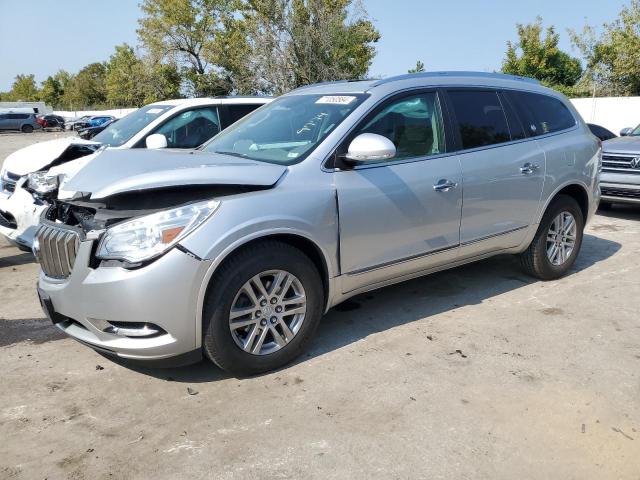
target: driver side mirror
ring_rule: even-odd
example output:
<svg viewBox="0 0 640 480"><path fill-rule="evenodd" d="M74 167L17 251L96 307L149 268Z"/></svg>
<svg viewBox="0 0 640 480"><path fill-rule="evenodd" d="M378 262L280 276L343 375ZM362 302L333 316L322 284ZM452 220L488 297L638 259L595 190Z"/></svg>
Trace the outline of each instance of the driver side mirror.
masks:
<svg viewBox="0 0 640 480"><path fill-rule="evenodd" d="M633 129L634 128L628 127L627 128L623 128L620 132L620 136L628 136L632 133Z"/></svg>
<svg viewBox="0 0 640 480"><path fill-rule="evenodd" d="M352 165L371 163L387 160L393 158L396 154L396 146L387 138L378 134L368 133L363 133L354 138L348 147L348 151L344 158L346 162Z"/></svg>
<svg viewBox="0 0 640 480"><path fill-rule="evenodd" d="M167 140L165 136L161 134L153 134L146 137L145 143L147 149L160 149L167 148Z"/></svg>

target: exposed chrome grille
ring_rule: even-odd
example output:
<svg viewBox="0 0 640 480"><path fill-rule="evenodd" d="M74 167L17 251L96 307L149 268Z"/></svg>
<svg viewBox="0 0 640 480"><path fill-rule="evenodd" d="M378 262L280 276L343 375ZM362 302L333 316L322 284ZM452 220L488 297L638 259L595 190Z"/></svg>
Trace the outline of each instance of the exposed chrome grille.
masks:
<svg viewBox="0 0 640 480"><path fill-rule="evenodd" d="M636 160L636 158L640 158L640 155L633 155L611 154L603 153L603 171L617 173L637 174L640 175L640 160Z"/></svg>
<svg viewBox="0 0 640 480"><path fill-rule="evenodd" d="M35 238L37 243L34 244L34 250L43 271L47 276L54 278L65 278L70 275L75 263L76 257L80 242L80 236L78 232L68 227L58 225L49 223L42 223L37 232Z"/></svg>

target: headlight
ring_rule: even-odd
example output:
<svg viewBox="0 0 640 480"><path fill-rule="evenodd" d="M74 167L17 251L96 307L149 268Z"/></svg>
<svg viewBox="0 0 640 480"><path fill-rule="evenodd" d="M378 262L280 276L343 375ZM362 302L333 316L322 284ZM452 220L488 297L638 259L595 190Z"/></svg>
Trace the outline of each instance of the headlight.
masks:
<svg viewBox="0 0 640 480"><path fill-rule="evenodd" d="M149 260L166 252L205 221L219 207L220 201L208 201L196 203L130 220L107 229L98 247L96 257L103 259L116 259L135 263Z"/></svg>
<svg viewBox="0 0 640 480"><path fill-rule="evenodd" d="M44 171L35 172L28 175L28 187L32 190L40 194L45 194L53 191L57 189L59 185L59 180L58 176L54 176L48 175L48 172Z"/></svg>

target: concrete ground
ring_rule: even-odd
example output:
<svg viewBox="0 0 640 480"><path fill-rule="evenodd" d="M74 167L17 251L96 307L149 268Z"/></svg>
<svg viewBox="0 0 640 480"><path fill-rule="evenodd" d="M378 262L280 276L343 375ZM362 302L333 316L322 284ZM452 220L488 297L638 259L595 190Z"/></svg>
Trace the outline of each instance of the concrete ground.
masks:
<svg viewBox="0 0 640 480"><path fill-rule="evenodd" d="M581 254L569 277L544 284L522 274L514 258L501 257L412 281L355 298L327 314L308 355L283 370L251 379L233 379L207 363L174 370L150 370L117 364L60 334L42 315L34 290L38 269L31 256L1 243L0 253L0 479L123 479L127 478L318 479L640 479L640 209L620 208L596 217L587 230ZM0 156L17 147L27 136L0 136Z"/></svg>

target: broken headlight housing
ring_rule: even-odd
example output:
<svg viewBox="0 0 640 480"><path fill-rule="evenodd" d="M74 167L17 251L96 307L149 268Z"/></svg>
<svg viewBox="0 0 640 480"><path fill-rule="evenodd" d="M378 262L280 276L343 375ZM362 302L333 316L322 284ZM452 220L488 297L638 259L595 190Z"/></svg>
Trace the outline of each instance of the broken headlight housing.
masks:
<svg viewBox="0 0 640 480"><path fill-rule="evenodd" d="M137 218L117 224L107 229L100 242L96 254L98 258L106 260L120 260L132 263L138 263L150 260L165 253L204 222L208 217L214 213L220 204L219 201L212 200L204 202L195 203Z"/></svg>
<svg viewBox="0 0 640 480"><path fill-rule="evenodd" d="M39 194L46 194L57 190L59 186L59 177L56 175L49 175L47 171L31 172L27 178L27 186L33 191Z"/></svg>

